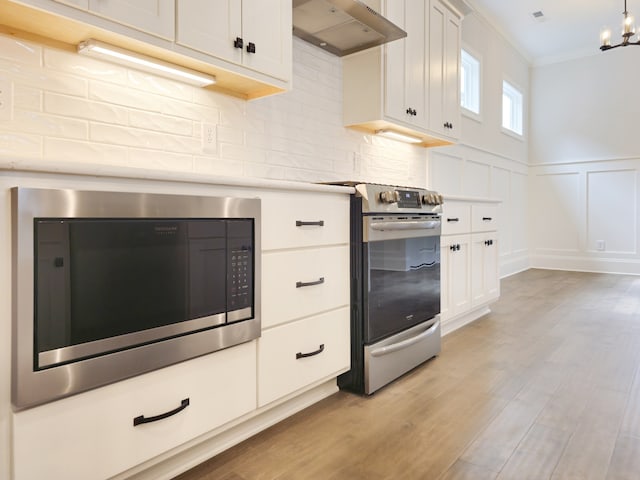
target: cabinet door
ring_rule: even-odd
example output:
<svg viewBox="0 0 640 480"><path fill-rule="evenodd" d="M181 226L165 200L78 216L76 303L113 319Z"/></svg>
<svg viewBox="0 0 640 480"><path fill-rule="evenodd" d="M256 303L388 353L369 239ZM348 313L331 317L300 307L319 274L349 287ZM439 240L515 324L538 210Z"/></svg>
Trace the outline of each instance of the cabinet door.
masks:
<svg viewBox="0 0 640 480"><path fill-rule="evenodd" d="M441 252L442 257L441 262L441 266L443 271L441 280L443 293L442 298L441 313L445 319L455 316L468 310L471 304L471 239L470 235L455 235L453 236L442 237Z"/></svg>
<svg viewBox="0 0 640 480"><path fill-rule="evenodd" d="M499 293L498 251L497 232L491 232L482 234L472 234L472 258L471 275L472 307L480 305L498 297Z"/></svg>
<svg viewBox="0 0 640 480"><path fill-rule="evenodd" d="M89 10L93 13L131 27L166 39L173 40L175 36L175 0L89 0Z"/></svg>
<svg viewBox="0 0 640 480"><path fill-rule="evenodd" d="M292 28L292 5L291 0L242 0L242 36L244 40L244 58L243 62L245 66L259 72L284 80L288 80L291 74ZM250 43L255 51L249 52Z"/></svg>
<svg viewBox="0 0 640 480"><path fill-rule="evenodd" d="M425 25L426 13L424 1L393 1L386 4L386 15L388 19L405 29L408 34L406 38L392 42L386 45L385 70L385 111L386 115L395 119L424 129L427 123L425 55L426 49L426 34Z"/></svg>
<svg viewBox="0 0 640 480"><path fill-rule="evenodd" d="M243 48L235 48L234 43L235 37L242 37L242 24L241 20L242 8L241 2L237 0L177 0L176 11L177 18L176 25L176 43L225 60L237 64L242 63Z"/></svg>
<svg viewBox="0 0 640 480"><path fill-rule="evenodd" d="M431 0L429 19L430 28L429 35L429 128L435 132L450 137L458 137L460 118L459 92L460 32L459 19L445 6L438 0Z"/></svg>
<svg viewBox="0 0 640 480"><path fill-rule="evenodd" d="M291 56L292 42L291 29L292 7L291 0L204 0L177 0L177 27L176 42L181 45L251 69L279 79L288 80L291 73ZM236 39L241 39L242 46L236 46Z"/></svg>

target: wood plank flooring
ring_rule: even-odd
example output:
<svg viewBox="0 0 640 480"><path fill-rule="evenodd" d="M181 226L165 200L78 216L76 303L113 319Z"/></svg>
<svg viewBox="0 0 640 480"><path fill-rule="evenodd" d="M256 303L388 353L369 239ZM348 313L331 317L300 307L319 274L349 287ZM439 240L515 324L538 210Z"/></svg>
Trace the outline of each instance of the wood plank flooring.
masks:
<svg viewBox="0 0 640 480"><path fill-rule="evenodd" d="M492 313L443 338L442 355L424 364L368 398L340 392L244 442L180 476L178 480L391 480L530 480L558 479L631 480L640 478L640 277L541 270L532 269L501 281L502 297L492 308Z"/></svg>

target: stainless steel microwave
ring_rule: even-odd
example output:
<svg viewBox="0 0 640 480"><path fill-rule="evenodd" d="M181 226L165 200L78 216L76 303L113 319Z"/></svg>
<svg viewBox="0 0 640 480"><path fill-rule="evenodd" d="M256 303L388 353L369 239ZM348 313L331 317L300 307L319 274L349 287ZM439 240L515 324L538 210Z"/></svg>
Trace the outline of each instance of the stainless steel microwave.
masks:
<svg viewBox="0 0 640 480"><path fill-rule="evenodd" d="M12 190L13 246L13 276L12 401L16 410L37 405L254 339L260 335L260 199L22 188Z"/></svg>

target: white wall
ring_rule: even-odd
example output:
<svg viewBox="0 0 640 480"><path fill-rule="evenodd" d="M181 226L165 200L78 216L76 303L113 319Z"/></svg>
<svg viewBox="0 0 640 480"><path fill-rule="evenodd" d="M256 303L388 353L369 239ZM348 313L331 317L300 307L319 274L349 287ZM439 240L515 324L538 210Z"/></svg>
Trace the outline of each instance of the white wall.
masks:
<svg viewBox="0 0 640 480"><path fill-rule="evenodd" d="M530 144L532 208L532 264L537 267L640 274L640 239L638 235L639 209L640 136L634 133L636 123L640 117L640 106L637 95L637 80L640 76L640 65L631 49L619 49L561 63L535 67L532 71L532 95L535 100L531 115L531 140Z"/></svg>
<svg viewBox="0 0 640 480"><path fill-rule="evenodd" d="M529 98L529 64L487 21L477 14L472 14L464 18L462 25L462 45L481 61L481 117L462 115L461 140L458 145L429 150L430 186L446 194L501 199L499 241L501 275L507 275L528 268L529 262L528 224L526 217L528 198L528 133L527 117ZM524 135L521 139L504 132L501 126L502 116L502 82L504 78L521 88L524 95L525 113Z"/></svg>

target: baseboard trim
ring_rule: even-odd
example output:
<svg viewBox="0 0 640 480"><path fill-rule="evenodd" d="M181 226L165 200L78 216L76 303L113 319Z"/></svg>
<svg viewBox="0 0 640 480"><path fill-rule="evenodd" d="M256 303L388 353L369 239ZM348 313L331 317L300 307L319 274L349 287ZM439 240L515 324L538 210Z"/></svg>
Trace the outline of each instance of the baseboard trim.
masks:
<svg viewBox="0 0 640 480"><path fill-rule="evenodd" d="M585 272L635 275L640 275L640 260L636 259L602 258L579 257L552 255L533 255L531 258L531 268L535 268L553 270L561 270Z"/></svg>
<svg viewBox="0 0 640 480"><path fill-rule="evenodd" d="M490 307L486 304L478 307L462 315L445 320L441 322L441 334L444 336L470 323L491 312Z"/></svg>

